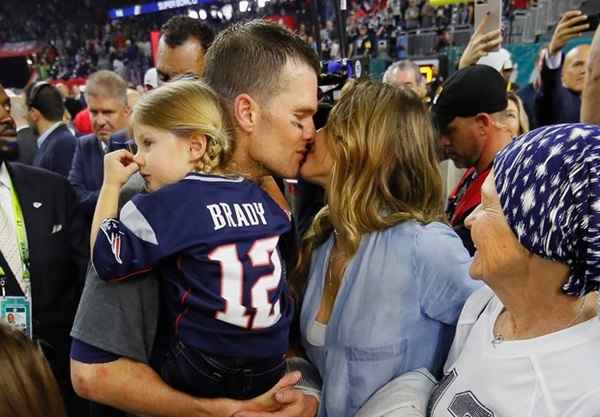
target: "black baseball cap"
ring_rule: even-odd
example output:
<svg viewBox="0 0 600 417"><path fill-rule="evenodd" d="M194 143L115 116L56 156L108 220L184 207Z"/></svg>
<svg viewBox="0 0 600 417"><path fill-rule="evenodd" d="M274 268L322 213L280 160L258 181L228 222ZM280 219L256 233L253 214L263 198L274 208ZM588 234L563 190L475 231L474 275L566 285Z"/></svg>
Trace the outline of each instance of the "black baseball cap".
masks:
<svg viewBox="0 0 600 417"><path fill-rule="evenodd" d="M456 72L443 84L441 90L433 100L432 113L434 123L440 132L445 132L455 117L471 117L481 113L494 113L504 110L508 106L507 89L507 83L498 71L488 65L472 65Z"/></svg>

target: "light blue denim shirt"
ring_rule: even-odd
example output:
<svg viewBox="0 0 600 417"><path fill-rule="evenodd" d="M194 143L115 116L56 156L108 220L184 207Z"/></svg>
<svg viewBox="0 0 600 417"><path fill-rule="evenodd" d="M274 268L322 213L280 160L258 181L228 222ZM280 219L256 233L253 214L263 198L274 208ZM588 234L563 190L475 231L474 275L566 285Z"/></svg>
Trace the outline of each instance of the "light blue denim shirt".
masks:
<svg viewBox="0 0 600 417"><path fill-rule="evenodd" d="M313 254L307 288L301 313L302 341L309 358L318 369L323 380L319 417L352 417L368 398L389 381L405 372L419 368L426 368L439 377L453 337L455 326L465 300L480 285L469 277L468 270L471 260L461 241L451 228L441 223L423 225L413 221L408 221L385 230L364 235L358 250L348 266L327 327L324 347L313 346L306 339L319 308L333 236L317 248Z"/></svg>

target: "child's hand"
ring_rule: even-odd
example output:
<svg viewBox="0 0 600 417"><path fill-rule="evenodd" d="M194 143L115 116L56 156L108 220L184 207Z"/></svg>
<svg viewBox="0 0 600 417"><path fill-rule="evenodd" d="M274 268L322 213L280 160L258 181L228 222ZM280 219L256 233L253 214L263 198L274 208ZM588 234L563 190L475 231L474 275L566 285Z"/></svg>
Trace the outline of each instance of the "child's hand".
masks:
<svg viewBox="0 0 600 417"><path fill-rule="evenodd" d="M139 167L135 162L133 154L126 150L122 149L106 154L104 157L104 184L119 187L126 183L131 175L138 171Z"/></svg>

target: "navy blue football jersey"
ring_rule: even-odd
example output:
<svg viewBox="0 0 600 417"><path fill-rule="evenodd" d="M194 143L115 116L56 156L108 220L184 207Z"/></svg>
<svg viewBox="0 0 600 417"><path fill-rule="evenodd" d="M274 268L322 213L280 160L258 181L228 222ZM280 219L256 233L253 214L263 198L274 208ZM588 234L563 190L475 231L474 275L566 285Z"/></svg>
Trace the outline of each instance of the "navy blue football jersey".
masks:
<svg viewBox="0 0 600 417"><path fill-rule="evenodd" d="M191 173L181 181L151 193L137 195L121 209L119 219L108 219L104 221L98 234L93 253L93 264L101 279L109 281L129 278L157 267L166 281L164 288L169 319L177 338L189 345L212 354L251 358L262 358L278 356L287 350L289 327L293 312L282 262L277 247L279 237L291 228L290 214L284 212L257 184L239 177L228 177Z"/></svg>

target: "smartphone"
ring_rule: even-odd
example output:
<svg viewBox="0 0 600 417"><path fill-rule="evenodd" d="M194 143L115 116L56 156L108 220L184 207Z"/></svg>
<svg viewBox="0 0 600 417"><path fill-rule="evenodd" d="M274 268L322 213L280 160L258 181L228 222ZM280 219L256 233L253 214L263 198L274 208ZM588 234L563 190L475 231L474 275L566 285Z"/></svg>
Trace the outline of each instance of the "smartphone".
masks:
<svg viewBox="0 0 600 417"><path fill-rule="evenodd" d="M595 14L590 16L588 14L588 19L587 21L590 26L588 30L589 31L595 31L597 28L600 22L600 14Z"/></svg>
<svg viewBox="0 0 600 417"><path fill-rule="evenodd" d="M591 26L585 31L595 31L600 21L600 2L596 1L587 1L581 8L582 13L588 16L587 23Z"/></svg>
<svg viewBox="0 0 600 417"><path fill-rule="evenodd" d="M487 22L483 28L483 33L486 33L500 29L502 20L502 0L475 0L474 17L474 27L478 28L480 24L489 13L489 16ZM497 51L501 48L499 46L492 51Z"/></svg>

